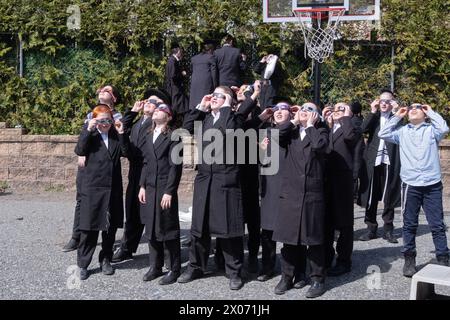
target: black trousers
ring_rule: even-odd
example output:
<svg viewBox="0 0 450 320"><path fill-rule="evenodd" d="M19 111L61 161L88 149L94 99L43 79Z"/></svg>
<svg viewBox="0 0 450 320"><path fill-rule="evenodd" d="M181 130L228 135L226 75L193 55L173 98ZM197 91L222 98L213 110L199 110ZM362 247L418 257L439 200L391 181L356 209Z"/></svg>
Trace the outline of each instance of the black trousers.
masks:
<svg viewBox="0 0 450 320"><path fill-rule="evenodd" d="M81 174L80 170L83 170L79 168L78 168L76 180L76 203L74 213L74 217L72 234L72 238L77 241L79 242L80 240L81 232L79 228L80 218L81 195Z"/></svg>
<svg viewBox="0 0 450 320"><path fill-rule="evenodd" d="M80 211L81 200L78 192L77 192L75 209L74 213L74 217L72 234L72 238L77 241L80 242L81 232L79 229Z"/></svg>
<svg viewBox="0 0 450 320"><path fill-rule="evenodd" d="M262 229L261 235L262 255L262 266L263 270L262 270L264 274L268 274L274 271L276 263L276 242L272 240L273 231L269 230Z"/></svg>
<svg viewBox="0 0 450 320"><path fill-rule="evenodd" d="M255 203L250 197L245 198L243 190L243 209L246 223L247 227L248 237L247 245L249 257L257 258L259 250L261 238L261 220L259 202L259 197ZM222 249L220 243L220 241L216 241L215 258L218 262L222 260ZM258 198L259 196L257 192L256 194Z"/></svg>
<svg viewBox="0 0 450 320"><path fill-rule="evenodd" d="M388 166L384 164L375 167L373 177L371 195L371 200L368 204L366 209L365 218L365 222L369 228L374 231L378 228L377 217L378 201L382 200L385 187L386 183ZM384 227L385 231L389 231L393 230L394 210L395 208L388 205L384 202L384 209L382 214L382 218L384 222Z"/></svg>
<svg viewBox="0 0 450 320"><path fill-rule="evenodd" d="M309 260L311 270L310 277L313 281L317 281L323 283L325 280L325 258L323 245L309 246L283 244L283 248L281 250L281 270L283 275L293 279L298 274L305 274L306 270L306 261Z"/></svg>
<svg viewBox="0 0 450 320"><path fill-rule="evenodd" d="M166 256L168 261L167 266L170 271L176 272L180 272L181 268L181 259L180 238L171 240L163 241L158 241L155 239L149 240L149 252L150 268L156 270L161 270L164 265L164 257Z"/></svg>
<svg viewBox="0 0 450 320"><path fill-rule="evenodd" d="M325 265L327 269L331 267L336 253L337 253L336 264L343 265L347 267L351 267L351 258L353 250L353 238L354 230L353 226L349 226L343 227L336 229L331 225L327 225L326 228L325 241L324 245L325 251ZM334 238L335 230L339 230L339 236L336 242L336 251L334 248Z"/></svg>
<svg viewBox="0 0 450 320"><path fill-rule="evenodd" d="M138 197L140 187L139 184L139 180L142 169L142 166L130 166L129 179L129 183L126 192L126 219L123 236L121 242L121 246L122 250L134 253L137 251L142 235L144 231L145 225L141 223L140 216L140 205Z"/></svg>
<svg viewBox="0 0 450 320"><path fill-rule="evenodd" d="M244 258L243 237L236 237L232 238L216 238L216 245L222 252L225 263L225 270L227 275L231 278L241 275L241 272ZM202 236L198 237L194 235L191 235L191 244L189 254L189 268L197 269L201 269L202 271L206 271L210 252L211 242L211 237L209 229L209 212L206 212L203 222L202 231ZM208 196L206 208L209 208L209 194Z"/></svg>
<svg viewBox="0 0 450 320"><path fill-rule="evenodd" d="M77 256L77 263L80 268L87 268L91 262L94 253L96 248L99 234L99 231L88 231L80 230L80 242L78 247ZM111 227L106 231L101 232L102 239L101 250L99 254L99 263L105 258L111 259L113 254L113 247L115 240L116 228Z"/></svg>
<svg viewBox="0 0 450 320"><path fill-rule="evenodd" d="M261 236L260 232L261 224L261 220L259 202L259 197L258 190L255 190L254 194L248 194L250 190L245 191L244 192L245 188L242 189L243 201L243 208L245 221L247 226L248 238L247 246L248 248L248 252L250 257L257 257L259 250Z"/></svg>
<svg viewBox="0 0 450 320"><path fill-rule="evenodd" d="M236 237L234 238L217 238L215 242L219 242L225 262L225 267L226 273L230 278L240 276L242 267L244 254L243 251L243 237ZM210 251L211 237L207 234L203 233L202 237L197 237L192 234L189 256L189 268L200 269L206 271Z"/></svg>

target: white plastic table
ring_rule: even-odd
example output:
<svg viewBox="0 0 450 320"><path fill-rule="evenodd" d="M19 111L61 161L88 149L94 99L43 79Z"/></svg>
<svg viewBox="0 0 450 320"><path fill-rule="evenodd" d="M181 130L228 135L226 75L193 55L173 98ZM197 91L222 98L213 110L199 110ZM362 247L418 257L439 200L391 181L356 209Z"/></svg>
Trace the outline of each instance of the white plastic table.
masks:
<svg viewBox="0 0 450 320"><path fill-rule="evenodd" d="M434 264L428 264L418 272L413 275L411 285L410 296L410 300L421 300L426 299L430 297L435 294L434 287L436 285L450 286L450 267L443 266Z"/></svg>

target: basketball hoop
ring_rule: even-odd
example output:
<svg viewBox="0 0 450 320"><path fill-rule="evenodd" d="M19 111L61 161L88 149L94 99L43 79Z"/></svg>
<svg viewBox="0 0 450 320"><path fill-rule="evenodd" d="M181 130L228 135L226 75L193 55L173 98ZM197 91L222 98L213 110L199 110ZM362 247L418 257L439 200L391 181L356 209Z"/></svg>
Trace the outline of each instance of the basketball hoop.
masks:
<svg viewBox="0 0 450 320"><path fill-rule="evenodd" d="M294 14L299 20L305 41L305 50L307 47L307 55L318 62L321 63L334 52L334 47L333 45L340 19L344 14L346 10L345 8L329 7L324 8L302 9L293 9Z"/></svg>

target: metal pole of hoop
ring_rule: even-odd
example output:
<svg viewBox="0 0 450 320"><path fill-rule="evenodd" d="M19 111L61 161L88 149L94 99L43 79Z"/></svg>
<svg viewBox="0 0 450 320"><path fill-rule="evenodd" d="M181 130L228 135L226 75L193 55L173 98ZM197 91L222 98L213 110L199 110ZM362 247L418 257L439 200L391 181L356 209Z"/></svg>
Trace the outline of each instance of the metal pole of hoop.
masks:
<svg viewBox="0 0 450 320"><path fill-rule="evenodd" d="M314 98L313 100L316 105L320 108L321 104L321 98L320 100L321 90L321 66L322 62L312 59L313 65L313 70L314 84L313 88L314 94ZM312 26L313 30L317 30L320 26L321 21L317 19L312 19Z"/></svg>

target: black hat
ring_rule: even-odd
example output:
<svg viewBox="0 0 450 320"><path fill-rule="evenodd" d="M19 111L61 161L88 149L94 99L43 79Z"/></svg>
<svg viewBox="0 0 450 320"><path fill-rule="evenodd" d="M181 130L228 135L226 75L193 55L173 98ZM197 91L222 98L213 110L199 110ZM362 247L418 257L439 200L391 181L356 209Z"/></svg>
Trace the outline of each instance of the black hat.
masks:
<svg viewBox="0 0 450 320"><path fill-rule="evenodd" d="M353 114L360 114L362 110L362 106L360 102L358 101L353 101L350 106L350 108Z"/></svg>
<svg viewBox="0 0 450 320"><path fill-rule="evenodd" d="M148 99L149 97L154 95L155 96L159 97L165 104L170 105L171 105L171 100L170 96L167 92L167 91L161 88L149 88L145 91L144 95L144 99Z"/></svg>
<svg viewBox="0 0 450 320"><path fill-rule="evenodd" d="M181 48L178 42L172 42L170 48L171 50L179 48Z"/></svg>
<svg viewBox="0 0 450 320"><path fill-rule="evenodd" d="M290 98L285 96L275 96L273 99L273 105L275 105L280 102L286 102L291 105L292 105L292 102Z"/></svg>
<svg viewBox="0 0 450 320"><path fill-rule="evenodd" d="M388 88L383 88L380 90L380 94L387 93L392 94L390 95L394 96L394 93Z"/></svg>

